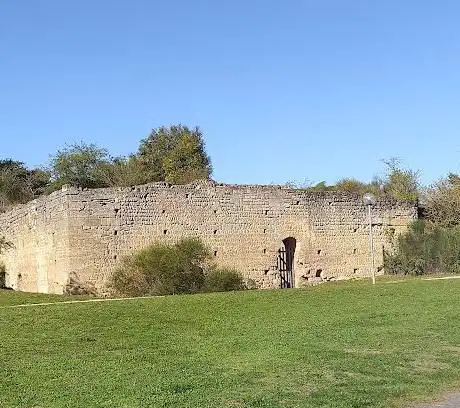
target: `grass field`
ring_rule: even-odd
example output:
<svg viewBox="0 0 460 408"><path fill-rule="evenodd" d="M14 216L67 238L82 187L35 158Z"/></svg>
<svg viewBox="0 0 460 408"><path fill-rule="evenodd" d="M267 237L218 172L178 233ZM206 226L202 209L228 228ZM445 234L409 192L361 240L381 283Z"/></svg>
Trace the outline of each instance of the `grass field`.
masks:
<svg viewBox="0 0 460 408"><path fill-rule="evenodd" d="M72 407L271 407L332 407L343 408L404 406L405 401L436 394L441 389L460 385L460 279L448 281L407 280L396 284L378 283L375 287L363 281L324 285L304 290L281 290L181 296L115 302L67 304L10 309L7 305L57 299L53 297L0 291L0 407L32 407L37 408Z"/></svg>

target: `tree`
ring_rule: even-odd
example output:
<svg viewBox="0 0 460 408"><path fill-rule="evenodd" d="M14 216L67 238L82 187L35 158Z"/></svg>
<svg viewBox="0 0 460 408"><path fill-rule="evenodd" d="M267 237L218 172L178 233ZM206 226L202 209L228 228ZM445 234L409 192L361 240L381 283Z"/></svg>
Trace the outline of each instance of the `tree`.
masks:
<svg viewBox="0 0 460 408"><path fill-rule="evenodd" d="M29 172L22 162L15 161L11 159L0 160L0 208L4 208L13 204L25 202L33 198L33 192L29 183Z"/></svg>
<svg viewBox="0 0 460 408"><path fill-rule="evenodd" d="M425 218L435 224L446 227L451 227L460 225L460 176L452 173L445 178L438 181L426 189L422 197Z"/></svg>
<svg viewBox="0 0 460 408"><path fill-rule="evenodd" d="M34 197L35 198L41 195L48 193L50 188L51 176L50 172L48 170L40 168L36 168L28 171L28 183Z"/></svg>
<svg viewBox="0 0 460 408"><path fill-rule="evenodd" d="M53 181L52 182L54 189L58 189L66 184L84 188L91 188L106 187L110 185L109 181L111 170L111 159L106 149L100 148L93 144L86 144L82 142L79 144L74 144L59 151L51 158L50 165L50 170Z"/></svg>
<svg viewBox="0 0 460 408"><path fill-rule="evenodd" d="M145 184L150 181L146 170L136 155L131 155L127 157L120 157L113 159L108 175L109 179L106 181L112 186L129 186Z"/></svg>
<svg viewBox="0 0 460 408"><path fill-rule="evenodd" d="M387 167L387 173L385 177L381 182L384 193L388 194L400 200L417 200L419 195L419 176L418 172L408 169L402 169L399 164L399 160L394 158L383 161Z"/></svg>
<svg viewBox="0 0 460 408"><path fill-rule="evenodd" d="M141 141L137 155L140 164L144 169L145 175L149 182L160 181L165 181L177 184L184 184L200 178L209 178L212 173L212 168L210 159L205 150L205 145L202 133L198 127L192 130L182 124L168 127L161 127L153 130L149 136Z"/></svg>

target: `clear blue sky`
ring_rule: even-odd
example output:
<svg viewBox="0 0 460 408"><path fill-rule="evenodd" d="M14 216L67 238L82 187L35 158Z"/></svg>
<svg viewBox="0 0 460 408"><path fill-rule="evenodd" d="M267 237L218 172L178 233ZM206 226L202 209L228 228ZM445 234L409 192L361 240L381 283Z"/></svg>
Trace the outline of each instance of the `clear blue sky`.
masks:
<svg viewBox="0 0 460 408"><path fill-rule="evenodd" d="M214 178L220 182L243 183L281 183L289 181L333 182L347 175L367 181L384 170L380 159L398 157L406 167L421 170L423 182L429 182L452 171L460 172L460 0L114 0L0 0L0 157L20 160L31 166L44 164L52 153L65 144L78 141L93 142L108 149L114 155L133 153L151 128L178 123L201 126L214 167Z"/></svg>

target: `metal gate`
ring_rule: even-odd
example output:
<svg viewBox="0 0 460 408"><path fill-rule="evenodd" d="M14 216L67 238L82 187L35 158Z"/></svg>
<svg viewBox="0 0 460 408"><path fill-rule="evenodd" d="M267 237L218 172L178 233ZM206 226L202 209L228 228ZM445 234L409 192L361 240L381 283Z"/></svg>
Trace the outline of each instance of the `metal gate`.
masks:
<svg viewBox="0 0 460 408"><path fill-rule="evenodd" d="M287 248L283 248L279 249L278 254L278 260L277 264L280 275L280 288L291 288L294 286L293 281L293 261L295 248L289 247Z"/></svg>

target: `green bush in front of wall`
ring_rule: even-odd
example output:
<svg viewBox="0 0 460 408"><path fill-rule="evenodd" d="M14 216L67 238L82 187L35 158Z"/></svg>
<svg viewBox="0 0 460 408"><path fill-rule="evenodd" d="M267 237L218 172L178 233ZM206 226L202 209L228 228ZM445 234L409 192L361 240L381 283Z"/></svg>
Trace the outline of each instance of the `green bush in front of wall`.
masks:
<svg viewBox="0 0 460 408"><path fill-rule="evenodd" d="M418 220L411 225L408 231L397 238L396 247L395 251L390 253L385 253L385 269L389 274L420 275L429 274L460 273L460 226L449 228L443 227L424 220Z"/></svg>
<svg viewBox="0 0 460 408"><path fill-rule="evenodd" d="M111 285L115 292L122 295L131 296L162 295L196 293L201 292L237 290L243 289L244 285L240 274L233 270L219 268L210 262L210 252L200 239L194 238L186 238L173 245L161 243L155 243L124 259L121 265L112 276Z"/></svg>

